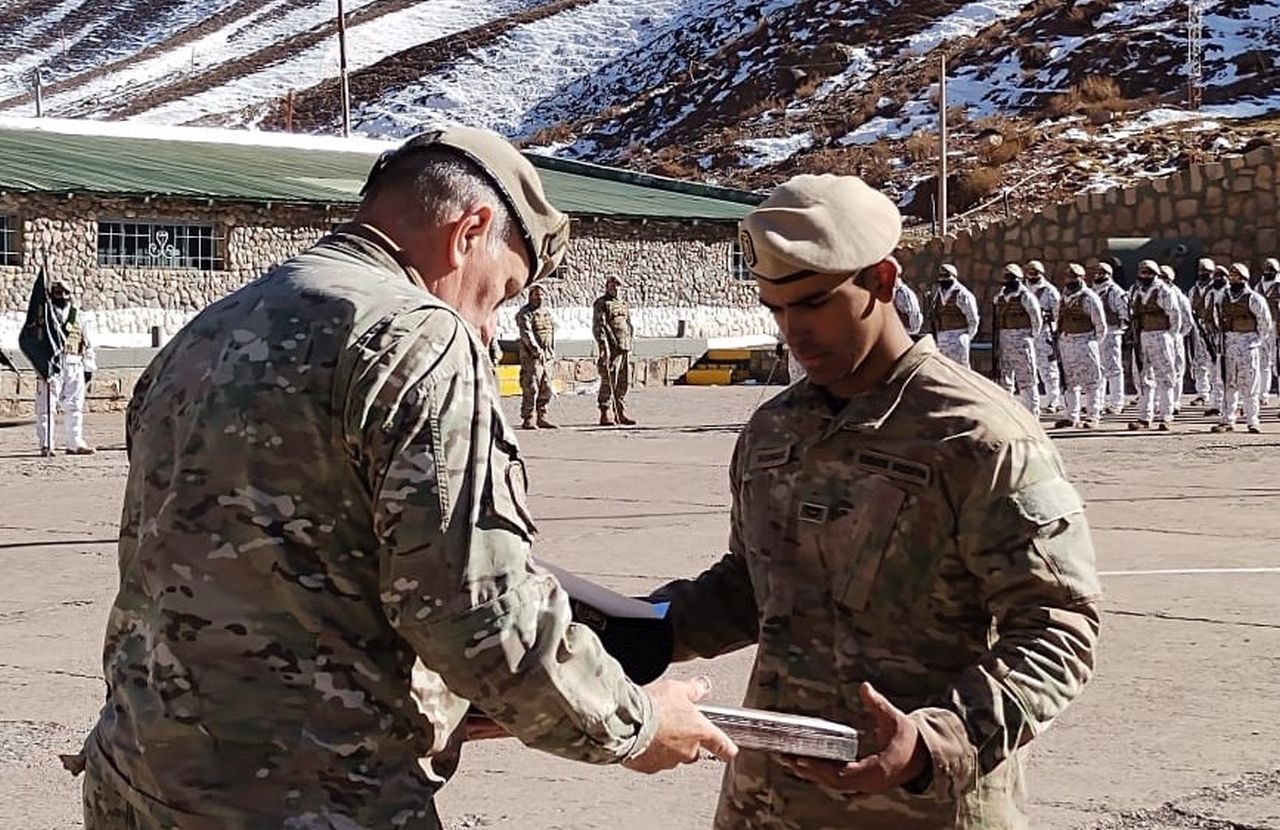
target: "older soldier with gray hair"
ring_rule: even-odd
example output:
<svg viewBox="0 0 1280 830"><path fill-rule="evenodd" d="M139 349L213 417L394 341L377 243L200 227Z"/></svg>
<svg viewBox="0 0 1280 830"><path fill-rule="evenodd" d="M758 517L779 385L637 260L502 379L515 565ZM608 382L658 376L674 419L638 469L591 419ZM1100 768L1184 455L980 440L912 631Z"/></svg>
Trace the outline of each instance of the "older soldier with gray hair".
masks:
<svg viewBox="0 0 1280 830"><path fill-rule="evenodd" d="M758 644L747 706L843 721L865 735L863 758L846 764L743 750L727 771L715 823L720 830L857 827L863 830L1025 827L1024 761L1029 743L1077 696L1092 673L1099 623L1094 552L1082 504L1042 427L998 387L942 356L928 336L913 344L893 308L894 269L886 260L900 238L900 216L893 202L854 177L804 175L781 185L740 224L740 236L761 297L808 373L809 382L791 387L756 411L739 437L730 466L731 505L729 552L697 579L671 583L656 593L671 601L677 658L709 657Z"/></svg>
<svg viewBox="0 0 1280 830"><path fill-rule="evenodd" d="M354 220L262 278L206 309L161 351L139 382L126 419L130 466L120 536L120 588L107 624L105 655L106 703L84 750L87 830L238 827L436 830L441 825L432 798L455 765L469 703L529 745L571 759L654 771L697 758L700 746L729 759L735 747L692 706L703 684L634 685L589 629L572 622L568 598L556 579L529 560L534 528L525 497L525 472L515 435L503 416L486 349L498 305L555 269L565 250L569 221L546 200L535 169L512 146L491 132L455 128L419 136L376 162Z"/></svg>

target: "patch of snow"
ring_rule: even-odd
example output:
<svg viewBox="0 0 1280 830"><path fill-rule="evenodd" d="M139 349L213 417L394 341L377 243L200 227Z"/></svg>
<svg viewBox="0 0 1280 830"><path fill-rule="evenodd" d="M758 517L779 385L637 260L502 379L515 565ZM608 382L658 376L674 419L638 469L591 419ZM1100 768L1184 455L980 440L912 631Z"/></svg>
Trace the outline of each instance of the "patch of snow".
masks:
<svg viewBox="0 0 1280 830"><path fill-rule="evenodd" d="M739 140L736 145L748 150L749 154L744 157L743 163L752 169L776 164L791 158L796 154L813 146L813 137L810 132L781 137L749 139Z"/></svg>
<svg viewBox="0 0 1280 830"><path fill-rule="evenodd" d="M927 28L909 38L905 49L920 54L933 50L948 40L970 37L978 33L991 24L1017 15L1025 4L1024 0L979 0L970 2L935 22Z"/></svg>
<svg viewBox="0 0 1280 830"><path fill-rule="evenodd" d="M1086 131L1077 127L1071 127L1061 132L1058 137L1066 141L1090 142L1094 141L1094 137Z"/></svg>

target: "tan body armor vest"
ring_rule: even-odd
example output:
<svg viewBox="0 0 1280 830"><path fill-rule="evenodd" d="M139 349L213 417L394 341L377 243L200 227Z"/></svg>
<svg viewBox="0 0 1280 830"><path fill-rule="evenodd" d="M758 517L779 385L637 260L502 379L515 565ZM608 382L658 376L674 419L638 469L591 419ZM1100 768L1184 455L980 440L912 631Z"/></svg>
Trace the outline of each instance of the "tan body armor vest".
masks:
<svg viewBox="0 0 1280 830"><path fill-rule="evenodd" d="M1004 330L1015 329L1032 329L1032 320L1022 301L1021 293L1009 295L1001 294L1001 301L998 306L1000 328Z"/></svg>
<svg viewBox="0 0 1280 830"><path fill-rule="evenodd" d="M969 322L958 303L959 292L951 294L948 298L935 301L933 313L939 331L968 330Z"/></svg>
<svg viewBox="0 0 1280 830"><path fill-rule="evenodd" d="M1250 306L1250 295L1247 291L1237 299L1224 298L1220 305L1219 310L1222 330L1225 332L1244 333L1258 332L1258 322Z"/></svg>
<svg viewBox="0 0 1280 830"><path fill-rule="evenodd" d="M77 320L77 309L73 306L69 308L66 320L62 325L64 336L64 353L72 355L82 355L84 351L84 343L83 334Z"/></svg>
<svg viewBox="0 0 1280 830"><path fill-rule="evenodd" d="M1280 322L1280 279L1267 284L1262 294L1267 303L1272 316L1273 321Z"/></svg>
<svg viewBox="0 0 1280 830"><path fill-rule="evenodd" d="M1112 283L1102 289L1094 288L1102 303L1103 308L1104 318L1110 328L1118 329L1122 322L1119 313L1113 309L1113 294L1119 289Z"/></svg>
<svg viewBox="0 0 1280 830"><path fill-rule="evenodd" d="M1092 333L1094 329L1093 321L1087 312L1084 302L1086 295L1082 292L1069 300L1064 296L1061 305L1061 332L1068 334L1079 334Z"/></svg>
<svg viewBox="0 0 1280 830"><path fill-rule="evenodd" d="M1136 311L1141 321L1141 330L1145 332L1168 331L1172 325L1168 315L1159 303L1159 291L1153 291L1138 300Z"/></svg>

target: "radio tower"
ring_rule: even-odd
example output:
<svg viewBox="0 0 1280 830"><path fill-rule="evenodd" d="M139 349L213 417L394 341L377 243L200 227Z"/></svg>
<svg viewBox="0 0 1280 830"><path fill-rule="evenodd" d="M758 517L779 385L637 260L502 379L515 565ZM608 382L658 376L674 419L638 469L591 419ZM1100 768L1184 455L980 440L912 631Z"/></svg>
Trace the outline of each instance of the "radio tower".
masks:
<svg viewBox="0 0 1280 830"><path fill-rule="evenodd" d="M1188 67L1187 104L1190 111L1199 111L1202 101L1203 63L1203 19L1202 0L1187 0L1188 16Z"/></svg>

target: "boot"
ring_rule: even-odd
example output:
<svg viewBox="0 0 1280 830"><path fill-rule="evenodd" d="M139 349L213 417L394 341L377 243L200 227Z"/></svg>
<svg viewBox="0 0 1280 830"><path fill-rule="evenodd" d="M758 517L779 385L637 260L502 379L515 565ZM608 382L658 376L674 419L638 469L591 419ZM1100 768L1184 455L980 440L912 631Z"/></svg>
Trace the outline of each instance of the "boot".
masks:
<svg viewBox="0 0 1280 830"><path fill-rule="evenodd" d="M627 416L623 405L618 404L616 408L617 420L619 424L626 426L631 426L636 424L636 421Z"/></svg>
<svg viewBox="0 0 1280 830"><path fill-rule="evenodd" d="M1234 431L1234 425L1220 423L1215 425L1211 428L1211 432L1216 434Z"/></svg>
<svg viewBox="0 0 1280 830"><path fill-rule="evenodd" d="M83 444L83 446L71 447L67 448L64 452L68 455L93 455L97 451L92 447Z"/></svg>
<svg viewBox="0 0 1280 830"><path fill-rule="evenodd" d="M545 412L540 412L537 417L536 424L538 428L545 429L556 429L559 427L548 420Z"/></svg>
<svg viewBox="0 0 1280 830"><path fill-rule="evenodd" d="M1151 424L1150 421L1139 419L1129 422L1128 427L1129 431L1135 431L1149 429Z"/></svg>
<svg viewBox="0 0 1280 830"><path fill-rule="evenodd" d="M521 429L523 430L536 430L537 427L532 416L527 416L523 418Z"/></svg>
<svg viewBox="0 0 1280 830"><path fill-rule="evenodd" d="M614 426L614 422L608 406L604 406L600 408L600 415L599 426Z"/></svg>
<svg viewBox="0 0 1280 830"><path fill-rule="evenodd" d="M1068 418L1058 419L1054 424L1055 429L1073 428L1079 426L1076 422Z"/></svg>

